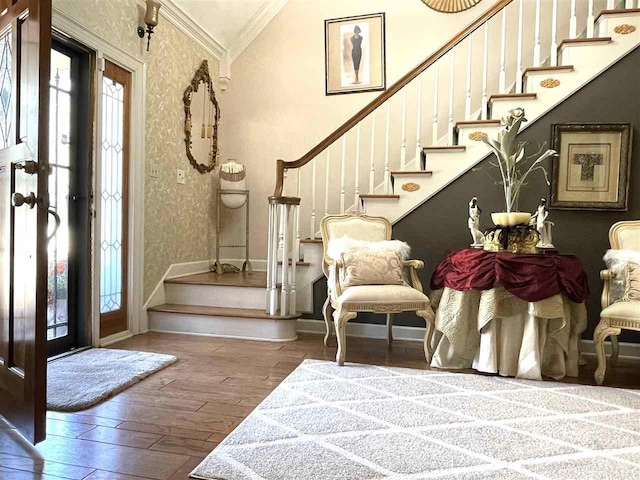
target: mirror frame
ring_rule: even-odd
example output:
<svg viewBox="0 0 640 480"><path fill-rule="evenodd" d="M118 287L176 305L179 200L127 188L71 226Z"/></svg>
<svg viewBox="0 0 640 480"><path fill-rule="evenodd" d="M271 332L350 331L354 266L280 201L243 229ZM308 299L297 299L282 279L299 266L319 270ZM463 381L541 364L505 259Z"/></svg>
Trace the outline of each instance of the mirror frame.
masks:
<svg viewBox="0 0 640 480"><path fill-rule="evenodd" d="M185 117L185 144L187 157L192 166L199 172L203 174L210 172L216 167L218 158L218 130L220 115L220 108L215 95L214 86L209 73L208 64L206 58L195 73L190 84L184 91L183 98ZM208 164L204 163L199 163L193 156L191 152L192 141L191 138L192 125L191 118L191 98L193 93L198 91L198 87L202 81L209 86L209 98L215 109L212 139L212 159Z"/></svg>

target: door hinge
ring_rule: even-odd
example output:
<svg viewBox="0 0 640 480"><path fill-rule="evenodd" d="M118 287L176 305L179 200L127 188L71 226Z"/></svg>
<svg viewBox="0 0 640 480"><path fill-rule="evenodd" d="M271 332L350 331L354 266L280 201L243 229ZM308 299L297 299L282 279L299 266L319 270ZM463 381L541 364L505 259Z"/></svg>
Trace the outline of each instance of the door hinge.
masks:
<svg viewBox="0 0 640 480"><path fill-rule="evenodd" d="M100 56L100 57L97 58L97 67L100 72L104 72L106 68L106 62L105 58Z"/></svg>

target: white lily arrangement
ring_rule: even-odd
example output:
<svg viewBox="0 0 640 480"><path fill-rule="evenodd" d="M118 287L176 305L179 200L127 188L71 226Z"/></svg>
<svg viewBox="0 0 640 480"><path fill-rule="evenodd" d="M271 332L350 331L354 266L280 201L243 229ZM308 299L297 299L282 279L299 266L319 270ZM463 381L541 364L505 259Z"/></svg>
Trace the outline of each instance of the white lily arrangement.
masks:
<svg viewBox="0 0 640 480"><path fill-rule="evenodd" d="M508 116L502 119L501 124L505 127L499 132L497 141L484 136L482 140L491 147L497 157L498 163L488 162L500 170L504 192L507 212L511 212L518 208L518 201L521 189L526 183L528 176L536 170L542 170L546 183L550 185L546 169L541 165L544 160L558 154L555 150L549 149L541 154L544 146L535 154L530 156L525 156L525 148L529 142L517 142L516 138L522 123L526 121L524 109L518 108L509 111Z"/></svg>

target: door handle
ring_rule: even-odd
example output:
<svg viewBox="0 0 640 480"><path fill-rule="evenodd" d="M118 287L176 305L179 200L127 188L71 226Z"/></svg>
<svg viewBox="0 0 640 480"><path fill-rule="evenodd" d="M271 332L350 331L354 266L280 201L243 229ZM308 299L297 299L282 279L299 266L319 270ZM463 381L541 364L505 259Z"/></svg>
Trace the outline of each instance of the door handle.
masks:
<svg viewBox="0 0 640 480"><path fill-rule="evenodd" d="M26 196L20 193L14 193L11 198L11 202L14 207L19 207L24 205L28 205L31 209L35 207L37 203L37 199L36 195L31 191L30 194Z"/></svg>
<svg viewBox="0 0 640 480"><path fill-rule="evenodd" d="M50 209L49 211L48 209L48 213L53 216L55 221L55 225L53 231L47 238L47 242L49 242L56 234L61 224L61 220L59 216L55 211Z"/></svg>

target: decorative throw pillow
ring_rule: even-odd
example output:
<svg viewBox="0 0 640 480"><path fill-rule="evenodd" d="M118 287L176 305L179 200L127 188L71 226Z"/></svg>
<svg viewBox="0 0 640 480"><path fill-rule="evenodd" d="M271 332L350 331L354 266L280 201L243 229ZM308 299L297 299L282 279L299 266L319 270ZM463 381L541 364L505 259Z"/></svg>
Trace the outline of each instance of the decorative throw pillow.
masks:
<svg viewBox="0 0 640 480"><path fill-rule="evenodd" d="M343 288L360 285L401 285L405 283L402 266L402 261L398 253L386 250L372 251L364 249L358 250L348 251L342 254L342 259L344 266L340 280Z"/></svg>
<svg viewBox="0 0 640 480"><path fill-rule="evenodd" d="M638 264L630 263L626 265L625 272L625 280L624 284L625 288L623 299L623 301L640 301L640 265Z"/></svg>
<svg viewBox="0 0 640 480"><path fill-rule="evenodd" d="M610 284L611 289L609 293L612 303L619 301L624 301L629 298L628 294L629 284L630 270L633 269L638 272L640 263L640 251L609 249L604 257L604 261L608 269L613 273L614 277Z"/></svg>

